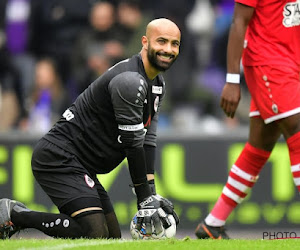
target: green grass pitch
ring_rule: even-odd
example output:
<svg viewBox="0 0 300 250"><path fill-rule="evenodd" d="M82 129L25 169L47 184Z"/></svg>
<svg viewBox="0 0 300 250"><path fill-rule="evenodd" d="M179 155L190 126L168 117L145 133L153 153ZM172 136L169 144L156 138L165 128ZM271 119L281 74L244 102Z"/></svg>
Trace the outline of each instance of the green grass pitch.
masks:
<svg viewBox="0 0 300 250"><path fill-rule="evenodd" d="M141 240L136 241L132 240L95 240L79 239L75 240L65 239L13 239L0 241L0 249L7 250L11 249L16 250L51 250L74 249L81 249L88 250L92 249L119 250L160 250L177 249L181 250L207 249L211 250L216 249L279 249L300 249L300 244L299 239L262 240L244 240L240 239L234 240L235 239L227 240L198 240L187 237L182 239L152 240L147 240L143 241Z"/></svg>

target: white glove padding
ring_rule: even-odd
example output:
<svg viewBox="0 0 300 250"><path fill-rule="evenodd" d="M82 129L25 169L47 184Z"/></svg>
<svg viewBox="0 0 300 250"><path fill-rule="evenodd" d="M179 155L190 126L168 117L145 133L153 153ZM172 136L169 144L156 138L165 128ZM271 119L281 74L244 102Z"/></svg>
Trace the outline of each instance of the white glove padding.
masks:
<svg viewBox="0 0 300 250"><path fill-rule="evenodd" d="M155 195L151 195L138 204L137 223L137 229L140 230L144 222L146 229L146 234L152 235L154 229L156 234L160 234L163 230L163 227L168 228L171 224L168 218L167 219L167 215L161 207L161 203ZM153 226L155 228L152 228L152 224Z"/></svg>
<svg viewBox="0 0 300 250"><path fill-rule="evenodd" d="M173 215L174 219L175 219L176 225L178 225L180 220L179 219L178 215L177 214L174 209L174 206L171 201L157 194L155 195L160 202L161 203L160 205L162 209L163 209L166 214L170 214ZM164 227L166 228L165 225Z"/></svg>

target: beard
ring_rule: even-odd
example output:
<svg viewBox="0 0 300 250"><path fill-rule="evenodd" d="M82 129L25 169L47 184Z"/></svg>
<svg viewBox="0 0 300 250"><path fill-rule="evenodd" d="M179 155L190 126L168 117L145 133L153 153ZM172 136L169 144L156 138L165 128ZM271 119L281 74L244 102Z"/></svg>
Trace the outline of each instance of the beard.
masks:
<svg viewBox="0 0 300 250"><path fill-rule="evenodd" d="M147 56L150 63L153 67L160 71L164 71L163 72L170 68L173 63L174 63L177 58L176 56L172 55L172 59L173 58L170 62L165 62L161 61L156 57L160 54L161 55L163 55L163 53L156 52L149 44L148 49ZM164 55L166 55L171 56L171 55L165 53Z"/></svg>

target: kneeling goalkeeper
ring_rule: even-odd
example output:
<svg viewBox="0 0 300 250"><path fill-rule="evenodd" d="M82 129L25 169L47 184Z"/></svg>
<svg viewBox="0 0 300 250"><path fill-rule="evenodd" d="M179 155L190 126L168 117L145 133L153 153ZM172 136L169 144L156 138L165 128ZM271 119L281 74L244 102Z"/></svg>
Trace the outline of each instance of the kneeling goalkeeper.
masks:
<svg viewBox="0 0 300 250"><path fill-rule="evenodd" d="M35 178L59 210L60 214L38 212L29 210L20 202L7 199L0 199L0 238L4 239L9 237L19 230L27 228L35 228L52 237L69 238L121 238L121 233L118 221L109 196L95 175L108 173L115 168L127 157L128 161L130 174L137 197L137 206L140 217L138 221L138 227L145 221L148 234L153 229L149 225L153 222L157 234L170 224L165 213L172 213L178 221L172 205L169 201L155 194L154 179L154 165L156 142L156 132L159 109L165 92L165 84L160 72L168 69L176 59L179 53L180 39L180 31L176 24L165 18L152 20L147 26L146 35L142 37L142 48L140 53L115 65L91 84L64 113L61 118L45 136L38 141L32 156L32 168Z"/></svg>

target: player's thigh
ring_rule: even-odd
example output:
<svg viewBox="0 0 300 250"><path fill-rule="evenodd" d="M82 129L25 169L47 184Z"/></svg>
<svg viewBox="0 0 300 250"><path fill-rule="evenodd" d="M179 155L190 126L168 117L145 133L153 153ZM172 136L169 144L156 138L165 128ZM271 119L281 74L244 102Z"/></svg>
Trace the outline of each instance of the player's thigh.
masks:
<svg viewBox="0 0 300 250"><path fill-rule="evenodd" d="M286 140L293 135L299 132L300 130L300 113L299 113L292 116L287 117L279 121L278 122L284 136Z"/></svg>
<svg viewBox="0 0 300 250"><path fill-rule="evenodd" d="M244 71L247 84L252 99L250 109L250 116L259 115L261 116L266 124L281 120L290 116L300 113L300 89L299 72L296 70L289 67L277 65L266 65L254 67L245 66Z"/></svg>
<svg viewBox="0 0 300 250"><path fill-rule="evenodd" d="M260 116L250 117L250 123L249 138L248 140L251 145L257 148L259 148L268 151L272 151L281 133L280 129L277 123L273 122L269 124L265 124L263 119Z"/></svg>
<svg viewBox="0 0 300 250"><path fill-rule="evenodd" d="M47 194L58 208L62 212L73 217L81 210L85 211L87 208L87 214L91 207L98 211L102 210L102 206L94 180L90 176L86 169L80 163L75 156L68 152L45 140L41 140L35 148L32 158L32 168L34 176L42 188Z"/></svg>

